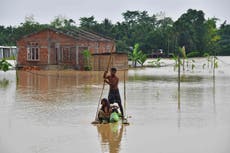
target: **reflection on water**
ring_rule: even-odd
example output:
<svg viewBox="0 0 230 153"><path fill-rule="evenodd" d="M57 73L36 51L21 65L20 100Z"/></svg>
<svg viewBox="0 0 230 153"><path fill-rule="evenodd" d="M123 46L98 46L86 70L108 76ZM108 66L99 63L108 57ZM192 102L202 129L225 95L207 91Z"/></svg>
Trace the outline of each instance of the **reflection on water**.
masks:
<svg viewBox="0 0 230 153"><path fill-rule="evenodd" d="M122 153L159 152L170 153L174 152L179 153L204 153L202 152L214 153L218 152L225 153L229 153L230 148L229 144L230 140L230 84L229 80L230 74L229 64L220 64L213 77L213 71L202 70L202 64L191 72L186 72L181 76L181 80L180 98L178 95L177 72L174 71L172 66L156 68L131 69L126 73L127 109L127 115L132 117L129 119L130 125L126 127L121 124L110 124L94 126L90 124L94 119L99 98L103 86L102 72L56 71L36 71L32 72L18 71L18 83L16 83L16 75L15 71L11 71L4 73L0 73L0 80L6 79L7 85L0 88L0 153L61 153L65 152L72 153L99 152ZM124 99L124 72L117 72L120 79L119 87L122 100ZM106 86L102 97L107 97L109 88ZM222 60L226 62L230 61L228 57L223 57ZM178 100L180 100L180 109L178 112ZM196 62L200 61L203 59L197 59Z"/></svg>
<svg viewBox="0 0 230 153"><path fill-rule="evenodd" d="M102 79L103 72L95 71L94 72L90 71L81 72L79 71L36 71L32 72L22 71L18 71L18 77L17 92L19 97L23 96L32 100L42 101L49 102L53 102L74 101L74 100L78 101L92 100L92 96L94 101L94 102L98 101L99 96L98 96L101 90L103 82L103 77ZM118 72L118 76L120 77L121 84L123 80L123 72ZM103 95L106 96L107 92ZM107 88L104 90L108 90L108 86Z"/></svg>
<svg viewBox="0 0 230 153"><path fill-rule="evenodd" d="M4 78L3 80L0 80L0 88L6 88L9 84L9 80L8 80Z"/></svg>
<svg viewBox="0 0 230 153"><path fill-rule="evenodd" d="M119 153L120 149L121 142L123 134L124 128L125 128L124 125L117 122L118 123L106 124L96 125L99 136L101 143L102 152L117 153Z"/></svg>

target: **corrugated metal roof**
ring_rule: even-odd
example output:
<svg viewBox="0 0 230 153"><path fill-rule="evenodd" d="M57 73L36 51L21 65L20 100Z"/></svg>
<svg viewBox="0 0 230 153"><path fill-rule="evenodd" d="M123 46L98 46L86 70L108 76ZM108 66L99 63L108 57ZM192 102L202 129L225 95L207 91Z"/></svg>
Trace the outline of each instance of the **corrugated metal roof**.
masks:
<svg viewBox="0 0 230 153"><path fill-rule="evenodd" d="M55 31L55 32L63 34L78 40L81 39L86 39L92 41L114 41L113 39L94 33L78 28L67 28L69 29L59 28L59 29L48 27L50 28L45 28L39 31L23 36L22 38L25 38L36 34L42 31L48 30Z"/></svg>

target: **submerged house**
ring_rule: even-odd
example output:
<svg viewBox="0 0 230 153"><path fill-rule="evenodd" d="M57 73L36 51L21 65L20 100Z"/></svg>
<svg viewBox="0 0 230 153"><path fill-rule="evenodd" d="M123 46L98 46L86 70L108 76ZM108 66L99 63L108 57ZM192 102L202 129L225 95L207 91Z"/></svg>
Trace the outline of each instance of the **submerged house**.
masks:
<svg viewBox="0 0 230 153"><path fill-rule="evenodd" d="M104 70L104 65L98 66L98 63L104 63L100 60L108 60L97 56L109 56L112 48L113 61L119 61L125 59L122 63L127 63L124 67L128 66L128 59L127 54L119 54L121 56L114 56L119 53L116 53L115 41L109 38L90 32L80 29L61 30L59 29L47 28L40 31L27 35L23 37L17 41L18 52L17 61L17 67L22 68L28 66L36 66L42 69L57 69L65 67L66 68L72 68L76 69L83 70L84 66L83 56L82 52L87 50L91 53L92 57L91 61L93 70ZM116 66L116 62L113 62L113 66ZM95 55L96 57L94 61Z"/></svg>

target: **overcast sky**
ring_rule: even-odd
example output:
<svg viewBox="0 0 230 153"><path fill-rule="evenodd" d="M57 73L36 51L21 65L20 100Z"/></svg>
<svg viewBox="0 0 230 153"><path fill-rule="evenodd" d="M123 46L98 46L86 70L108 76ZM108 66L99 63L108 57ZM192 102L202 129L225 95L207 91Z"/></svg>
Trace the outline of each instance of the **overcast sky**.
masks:
<svg viewBox="0 0 230 153"><path fill-rule="evenodd" d="M155 14L161 12L165 12L166 16L171 17L174 21L177 19L190 8L204 11L206 19L209 18L216 17L220 19L219 23L223 23L226 19L230 24L230 0L0 0L1 7L0 12L0 25L10 26L9 25L15 26L25 21L25 16L29 16L33 15L35 20L40 23L49 23L53 20L55 16L61 15L74 20L79 23L79 17L89 17L93 15L97 21L101 21L105 18L110 19L114 23L123 20L121 14L127 10L131 10L148 11L149 15Z"/></svg>

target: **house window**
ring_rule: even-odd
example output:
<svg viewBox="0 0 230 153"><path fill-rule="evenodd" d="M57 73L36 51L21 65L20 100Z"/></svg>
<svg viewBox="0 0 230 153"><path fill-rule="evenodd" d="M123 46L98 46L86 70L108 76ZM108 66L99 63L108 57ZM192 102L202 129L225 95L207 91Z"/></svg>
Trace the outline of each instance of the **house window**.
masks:
<svg viewBox="0 0 230 153"><path fill-rule="evenodd" d="M97 41L95 44L95 53L99 53L99 43Z"/></svg>
<svg viewBox="0 0 230 153"><path fill-rule="evenodd" d="M71 59L71 54L70 47L63 47L62 50L62 61L70 61Z"/></svg>
<svg viewBox="0 0 230 153"><path fill-rule="evenodd" d="M10 48L4 48L3 51L3 57L6 58L10 57Z"/></svg>
<svg viewBox="0 0 230 153"><path fill-rule="evenodd" d="M38 43L34 42L30 42L28 47L27 48L27 60L30 61L38 61L39 59L39 48Z"/></svg>
<svg viewBox="0 0 230 153"><path fill-rule="evenodd" d="M110 52L111 48L109 44L107 44L106 47L106 52Z"/></svg>

